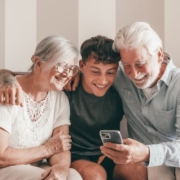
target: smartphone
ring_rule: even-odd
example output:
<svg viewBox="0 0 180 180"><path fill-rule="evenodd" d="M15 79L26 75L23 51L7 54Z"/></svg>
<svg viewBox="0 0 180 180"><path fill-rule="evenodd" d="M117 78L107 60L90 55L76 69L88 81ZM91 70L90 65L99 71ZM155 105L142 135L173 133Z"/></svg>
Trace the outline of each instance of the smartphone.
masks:
<svg viewBox="0 0 180 180"><path fill-rule="evenodd" d="M121 135L120 131L116 130L102 130L100 131L100 135L102 142L102 143L109 142L117 144L123 144L122 136Z"/></svg>

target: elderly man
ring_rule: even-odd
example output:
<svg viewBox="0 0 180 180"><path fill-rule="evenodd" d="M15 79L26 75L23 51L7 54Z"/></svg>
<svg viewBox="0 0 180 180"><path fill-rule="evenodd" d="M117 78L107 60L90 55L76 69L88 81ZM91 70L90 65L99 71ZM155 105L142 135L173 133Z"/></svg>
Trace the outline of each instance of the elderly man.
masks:
<svg viewBox="0 0 180 180"><path fill-rule="evenodd" d="M115 85L122 99L124 111L128 122L128 127L130 139L125 139L123 145L107 143L101 148L102 153L113 160L117 164L116 169L118 173L115 174L116 178L135 179L146 179L146 169L142 166L147 166L147 175L149 180L169 180L180 179L180 97L180 68L175 67L169 55L163 52L162 47L162 42L156 32L151 28L149 24L142 22L137 22L120 29L116 36L113 46L116 51L120 52L122 58L120 68L115 81Z"/></svg>

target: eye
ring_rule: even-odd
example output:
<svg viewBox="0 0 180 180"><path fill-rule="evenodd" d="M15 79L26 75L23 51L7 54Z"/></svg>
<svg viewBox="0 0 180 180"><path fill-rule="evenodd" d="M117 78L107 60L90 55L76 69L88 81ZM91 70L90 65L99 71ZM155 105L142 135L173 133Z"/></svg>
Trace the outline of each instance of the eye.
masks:
<svg viewBox="0 0 180 180"><path fill-rule="evenodd" d="M93 74L99 74L99 71L92 71Z"/></svg>
<svg viewBox="0 0 180 180"><path fill-rule="evenodd" d="M107 72L108 75L114 75L115 74L114 70L113 72Z"/></svg>
<svg viewBox="0 0 180 180"><path fill-rule="evenodd" d="M127 68L131 67L128 65L123 65L123 67L127 69Z"/></svg>
<svg viewBox="0 0 180 180"><path fill-rule="evenodd" d="M143 64L136 64L137 67L143 67L145 65Z"/></svg>
<svg viewBox="0 0 180 180"><path fill-rule="evenodd" d="M69 67L69 72L73 72L74 68L73 66L71 67Z"/></svg>

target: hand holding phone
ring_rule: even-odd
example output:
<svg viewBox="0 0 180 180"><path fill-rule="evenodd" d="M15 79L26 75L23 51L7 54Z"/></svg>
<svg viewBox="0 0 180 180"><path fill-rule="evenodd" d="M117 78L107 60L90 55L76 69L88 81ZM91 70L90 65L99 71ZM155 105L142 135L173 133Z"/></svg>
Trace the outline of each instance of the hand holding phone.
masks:
<svg viewBox="0 0 180 180"><path fill-rule="evenodd" d="M122 136L121 135L120 131L116 130L102 130L100 131L100 135L102 142L102 143L109 142L117 144L123 144Z"/></svg>

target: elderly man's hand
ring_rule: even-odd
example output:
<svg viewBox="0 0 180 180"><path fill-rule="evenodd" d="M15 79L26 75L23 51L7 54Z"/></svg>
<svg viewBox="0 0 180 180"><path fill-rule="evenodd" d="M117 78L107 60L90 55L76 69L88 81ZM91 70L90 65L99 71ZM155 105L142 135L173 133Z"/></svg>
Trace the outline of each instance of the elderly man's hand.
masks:
<svg viewBox="0 0 180 180"><path fill-rule="evenodd" d="M17 82L15 83L14 83L10 85L9 84L3 85L0 86L0 103L3 104L18 105L23 106L23 92L21 87Z"/></svg>
<svg viewBox="0 0 180 180"><path fill-rule="evenodd" d="M1 70L0 71L0 102L1 104L5 104L18 105L23 106L23 94L22 89L18 82L17 82L15 77L13 76L20 74L26 74L24 73L18 73L20 72L14 73L8 70L3 69Z"/></svg>
<svg viewBox="0 0 180 180"><path fill-rule="evenodd" d="M124 139L123 142L125 144L117 144L109 143L104 143L104 146L101 146L101 152L108 157L113 160L115 164L123 164L132 163L143 162L148 162L149 160L149 147L135 140L128 138L129 139Z"/></svg>
<svg viewBox="0 0 180 180"><path fill-rule="evenodd" d="M45 171L41 176L40 180L66 180L69 172L69 167L65 166L60 165L62 164L57 164L55 165L54 165L51 167L45 170Z"/></svg>

